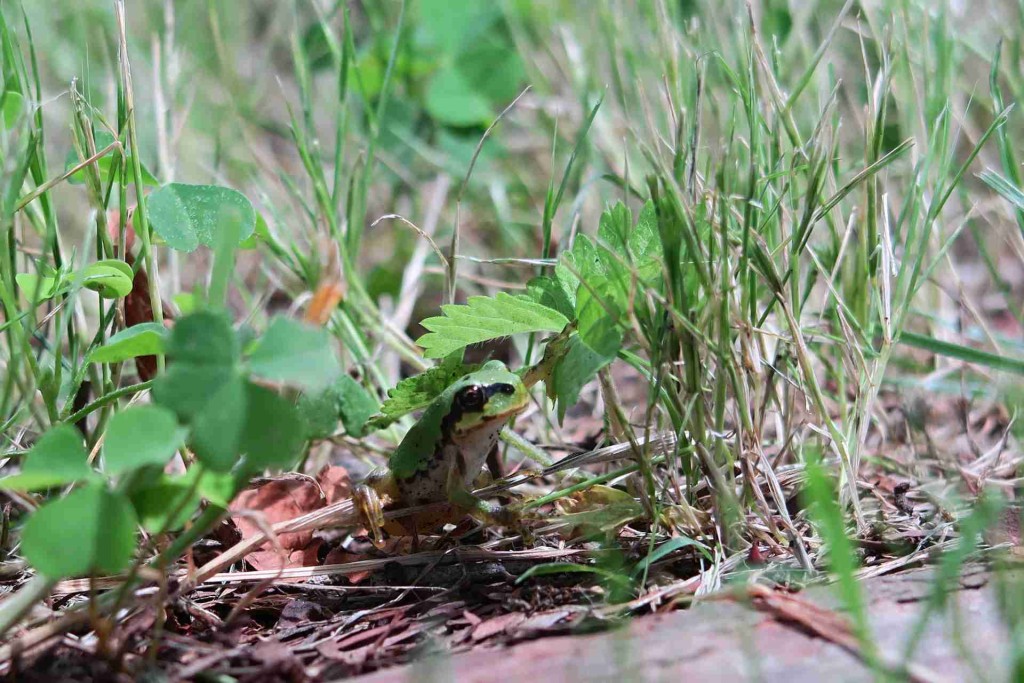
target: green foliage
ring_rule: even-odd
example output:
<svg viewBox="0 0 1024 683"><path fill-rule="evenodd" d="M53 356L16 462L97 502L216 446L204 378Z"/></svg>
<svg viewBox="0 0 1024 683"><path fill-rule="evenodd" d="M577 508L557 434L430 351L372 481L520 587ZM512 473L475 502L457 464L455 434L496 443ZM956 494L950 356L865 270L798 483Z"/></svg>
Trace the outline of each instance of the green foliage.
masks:
<svg viewBox="0 0 1024 683"><path fill-rule="evenodd" d="M44 434L34 446L25 454L20 473L0 479L0 487L11 490L40 490L68 484L78 481L95 478L95 474L87 463L88 455L82 443L82 436L73 426L61 425Z"/></svg>
<svg viewBox="0 0 1024 683"><path fill-rule="evenodd" d="M44 274L20 273L15 276L15 280L26 299L34 298L38 302L44 301L69 291L78 281L83 286L98 293L103 298L121 298L126 296L132 291L134 274L130 265L120 259L106 259L87 265L76 273L44 268Z"/></svg>
<svg viewBox="0 0 1024 683"><path fill-rule="evenodd" d="M132 290L134 274L130 265L123 261L116 259L107 259L86 266L82 273L83 285L87 288L97 292L103 298L121 298L128 295Z"/></svg>
<svg viewBox="0 0 1024 683"><path fill-rule="evenodd" d="M347 433L355 437L364 436L367 431L367 424L370 418L377 412L378 400L353 378L344 374L335 385L337 399L338 413Z"/></svg>
<svg viewBox="0 0 1024 683"><path fill-rule="evenodd" d="M250 356L248 365L253 374L267 380L283 383L310 391L321 389L335 381L340 373L340 368L332 351L331 339L325 331L281 316L274 319Z"/></svg>
<svg viewBox="0 0 1024 683"><path fill-rule="evenodd" d="M115 161L119 166L121 159L117 150L113 149L95 161L101 179L106 180L110 177L110 173L115 167ZM97 130L94 134L94 141L97 153L114 143L115 139L107 130ZM70 149L66 155L64 167L65 173L85 160L80 158L75 149ZM141 168L144 186L155 187L160 184L150 170L142 163ZM81 169L70 175L68 181L72 184L85 184L86 169ZM129 169L134 162L129 153L124 159L125 164Z"/></svg>
<svg viewBox="0 0 1024 683"><path fill-rule="evenodd" d="M124 329L110 337L105 344L94 349L89 355L89 361L96 363L111 363L122 362L132 358L163 353L165 342L168 336L168 331L164 326L158 323L141 323Z"/></svg>
<svg viewBox="0 0 1024 683"><path fill-rule="evenodd" d="M4 91L0 98L0 118L5 128L10 129L15 125L22 115L24 111L24 98L19 92L13 91Z"/></svg>
<svg viewBox="0 0 1024 683"><path fill-rule="evenodd" d="M179 251L192 252L200 245L212 248L216 245L217 237L226 217L237 219L239 228L238 241L243 241L253 234L256 223L256 213L248 199L236 190L220 186L174 183L164 186L152 193L146 201L153 229L169 246Z"/></svg>
<svg viewBox="0 0 1024 683"><path fill-rule="evenodd" d="M174 414L169 410L155 406L137 406L121 411L112 417L106 429L103 447L104 472L112 477L149 465L164 466L183 444L187 432L179 426Z"/></svg>
<svg viewBox="0 0 1024 683"><path fill-rule="evenodd" d="M136 513L125 494L110 491L103 483L92 483L76 490L65 497L51 501L39 508L29 519L22 532L22 553L37 571L52 579L97 573L108 574L120 572L126 568L134 551L137 520Z"/></svg>

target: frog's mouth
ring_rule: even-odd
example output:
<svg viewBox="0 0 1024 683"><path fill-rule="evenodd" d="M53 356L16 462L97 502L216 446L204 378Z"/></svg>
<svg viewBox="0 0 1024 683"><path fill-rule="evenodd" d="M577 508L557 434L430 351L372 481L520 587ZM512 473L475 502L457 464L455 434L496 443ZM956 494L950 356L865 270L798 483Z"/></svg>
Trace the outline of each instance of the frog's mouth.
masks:
<svg viewBox="0 0 1024 683"><path fill-rule="evenodd" d="M455 434L462 435L488 428L488 427L497 429L502 426L512 418L525 410L529 402L524 402L520 404L509 406L507 409L500 412L488 415L479 414L468 424L460 425L453 430Z"/></svg>

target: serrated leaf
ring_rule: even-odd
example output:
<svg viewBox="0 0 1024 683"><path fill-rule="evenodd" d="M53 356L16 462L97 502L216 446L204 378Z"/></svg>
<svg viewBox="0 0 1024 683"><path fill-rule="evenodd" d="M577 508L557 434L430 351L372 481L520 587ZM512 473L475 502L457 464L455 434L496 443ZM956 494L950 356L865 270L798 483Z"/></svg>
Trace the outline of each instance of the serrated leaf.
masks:
<svg viewBox="0 0 1024 683"><path fill-rule="evenodd" d="M402 380L393 388L388 391L388 397L380 408L380 413L368 421L367 426L368 431L384 428L393 423L405 415L424 408L450 385L463 376L480 368L481 364L463 364L461 353L454 353L444 358L442 363L421 373Z"/></svg>
<svg viewBox="0 0 1024 683"><path fill-rule="evenodd" d="M248 366L253 374L271 381L284 383L311 391L321 389L329 385L340 376L340 367L333 352L330 338L326 330L280 316L274 319L248 359Z"/></svg>
<svg viewBox="0 0 1024 683"><path fill-rule="evenodd" d="M155 405L129 407L112 417L106 428L103 447L104 471L110 475L116 475L147 465L163 466L184 443L188 431L179 426L174 414L168 410Z"/></svg>
<svg viewBox="0 0 1024 683"><path fill-rule="evenodd" d="M67 425L60 425L45 433L25 455L22 464L20 473L0 480L0 489L29 491L46 489L96 477L95 473L88 465L88 454L82 442L82 436L74 427Z"/></svg>
<svg viewBox="0 0 1024 683"><path fill-rule="evenodd" d="M53 580L95 573L108 574L118 573L126 568L135 549L136 514L131 504L123 494L109 491L102 483L96 483L76 490L65 497L51 501L34 512L23 529L21 551L24 556L39 573Z"/></svg>
<svg viewBox="0 0 1024 683"><path fill-rule="evenodd" d="M89 355L89 362L100 363L111 363L120 362L140 356L155 355L163 352L168 332L164 326L158 323L142 323L122 330L109 338L106 344L93 350Z"/></svg>
<svg viewBox="0 0 1024 683"><path fill-rule="evenodd" d="M181 183L171 183L160 188L151 194L146 202L152 227L169 246L180 251L191 252L201 245L213 248L223 220L227 215L237 218L239 230L238 239L241 243L253 233L256 222L256 212L247 198L235 190L224 187L209 185L192 185Z"/></svg>
<svg viewBox="0 0 1024 683"><path fill-rule="evenodd" d="M466 305L447 305L442 307L445 316L428 318L421 323L429 332L418 339L417 343L424 349L424 355L429 358L441 358L470 345L521 333L561 331L569 321L562 313L536 302L525 296L513 296L506 293L498 293L494 298L479 296L469 298Z"/></svg>

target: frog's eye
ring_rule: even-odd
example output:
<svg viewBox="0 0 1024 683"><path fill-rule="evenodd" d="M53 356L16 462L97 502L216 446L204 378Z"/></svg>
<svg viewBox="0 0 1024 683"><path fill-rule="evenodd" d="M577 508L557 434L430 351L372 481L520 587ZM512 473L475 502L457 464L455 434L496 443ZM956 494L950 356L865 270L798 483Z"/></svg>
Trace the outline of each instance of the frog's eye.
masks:
<svg viewBox="0 0 1024 683"><path fill-rule="evenodd" d="M472 385L462 390L457 394L456 399L459 404L464 410L473 411L478 411L482 410L486 401L486 396L484 390L478 385Z"/></svg>

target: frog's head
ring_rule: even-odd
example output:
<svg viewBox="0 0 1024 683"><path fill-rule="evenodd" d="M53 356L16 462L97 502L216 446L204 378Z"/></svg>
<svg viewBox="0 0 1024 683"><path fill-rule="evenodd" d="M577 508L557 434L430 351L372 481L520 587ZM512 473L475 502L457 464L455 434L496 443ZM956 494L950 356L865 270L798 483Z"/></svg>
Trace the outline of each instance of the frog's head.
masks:
<svg viewBox="0 0 1024 683"><path fill-rule="evenodd" d="M498 429L511 418L526 408L529 401L529 395L523 382L518 375L508 370L501 361L492 360L476 371L465 376L455 384L452 396L452 412L456 418L453 431L464 434L484 428Z"/></svg>

